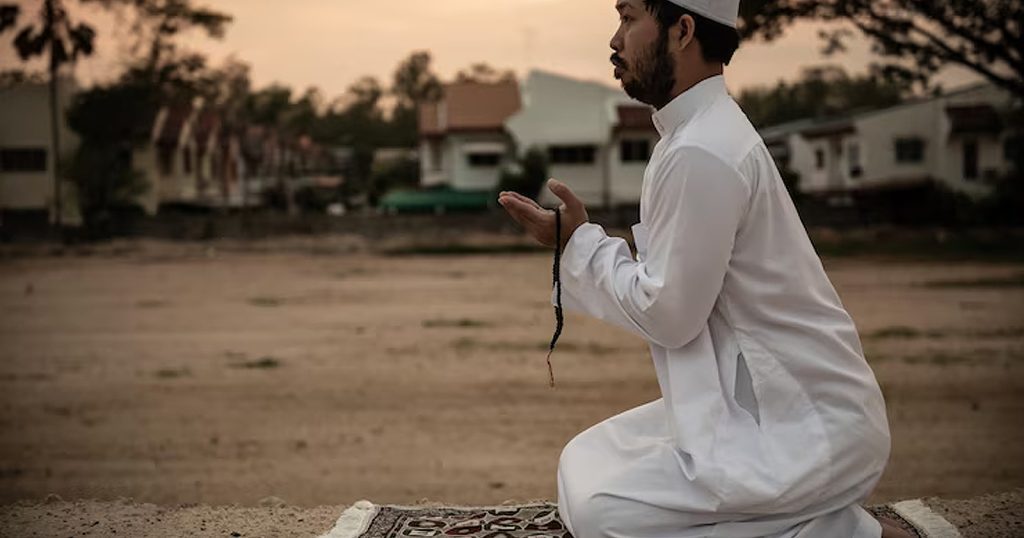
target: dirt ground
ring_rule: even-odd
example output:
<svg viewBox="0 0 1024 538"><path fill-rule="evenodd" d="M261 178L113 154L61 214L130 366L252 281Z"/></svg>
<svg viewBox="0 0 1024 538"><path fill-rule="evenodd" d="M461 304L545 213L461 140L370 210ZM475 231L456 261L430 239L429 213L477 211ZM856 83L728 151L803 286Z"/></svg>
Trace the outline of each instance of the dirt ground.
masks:
<svg viewBox="0 0 1024 538"><path fill-rule="evenodd" d="M331 529L347 505L323 506L305 508L283 505L270 498L257 507L195 505L162 506L125 500L107 501L81 500L71 502L52 497L40 502L20 502L0 507L0 537L21 538L31 536L131 536L135 538L165 538L169 536L303 538L321 535ZM926 504L956 526L965 538L1019 538L1024 535L1024 489L1000 494L983 496L967 500L925 499Z"/></svg>
<svg viewBox="0 0 1024 538"><path fill-rule="evenodd" d="M360 499L404 505L425 498L460 504L497 504L507 500L554 499L557 458L565 441L597 421L660 396L644 342L594 320L571 315L553 360L558 387L549 389L544 355L554 325L550 302L550 258L544 253L471 256L395 256L225 252L197 246L169 245L87 257L14 258L0 263L0 504L59 495L66 500L131 498L137 503L259 506L260 500L274 495L294 507L343 506ZM961 498L1024 487L1024 428L1024 264L888 262L863 258L825 260L828 273L858 325L866 351L886 394L894 441L893 459L871 502L930 496ZM333 508L318 516L329 524L340 512Z"/></svg>

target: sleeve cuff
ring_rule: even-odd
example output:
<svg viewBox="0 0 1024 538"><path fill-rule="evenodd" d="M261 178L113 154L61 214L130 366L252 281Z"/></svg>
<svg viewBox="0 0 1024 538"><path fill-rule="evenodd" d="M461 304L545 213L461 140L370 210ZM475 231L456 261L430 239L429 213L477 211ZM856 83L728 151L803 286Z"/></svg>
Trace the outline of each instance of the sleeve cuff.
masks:
<svg viewBox="0 0 1024 538"><path fill-rule="evenodd" d="M568 310L575 310L579 309L567 288L568 279L566 277L572 274L579 274L588 262L600 241L605 235L603 228L599 225L587 222L578 227L570 237L561 255L560 279L562 286L562 298L563 306ZM551 304L556 306L556 289L552 285Z"/></svg>
<svg viewBox="0 0 1024 538"><path fill-rule="evenodd" d="M603 228L597 224L588 222L579 226L570 237L562 253L561 263L563 270L563 282L565 272L579 274L584 266L588 263L601 239L605 236Z"/></svg>

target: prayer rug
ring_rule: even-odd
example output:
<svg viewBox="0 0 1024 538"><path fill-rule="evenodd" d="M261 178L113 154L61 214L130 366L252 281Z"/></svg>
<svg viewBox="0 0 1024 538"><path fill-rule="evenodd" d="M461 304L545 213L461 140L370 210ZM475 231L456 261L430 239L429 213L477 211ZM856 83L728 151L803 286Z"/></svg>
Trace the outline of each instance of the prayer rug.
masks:
<svg viewBox="0 0 1024 538"><path fill-rule="evenodd" d="M432 537L443 538L455 536L470 538L573 538L559 518L556 504L547 502L525 504L471 507L449 506L418 506L378 505L362 500L345 510L334 527L319 538L385 538ZM897 521L907 530L922 538L957 538L961 536L955 528L931 510L918 499L867 508L872 514L885 516Z"/></svg>

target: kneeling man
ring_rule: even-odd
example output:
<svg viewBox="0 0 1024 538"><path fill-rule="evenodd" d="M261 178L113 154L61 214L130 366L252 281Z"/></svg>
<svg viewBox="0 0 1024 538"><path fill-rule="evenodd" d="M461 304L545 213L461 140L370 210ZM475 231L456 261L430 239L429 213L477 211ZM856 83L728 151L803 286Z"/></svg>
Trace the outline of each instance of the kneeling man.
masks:
<svg viewBox="0 0 1024 538"><path fill-rule="evenodd" d="M841 538L880 537L883 526L860 506L878 481L889 455L890 439L882 394L863 353L856 328L826 275L765 144L726 89L723 73L739 43L735 27L739 0L617 0L620 24L610 43L616 76L630 96L655 108L652 121L661 137L654 149L643 180L639 223L634 226L635 257L623 239L609 237L601 226L588 222L584 205L564 183L549 181L549 188L561 199L563 252L560 273L565 307L630 330L648 340L662 398L605 420L574 437L562 452L557 476L559 512L575 538L801 537ZM554 244L554 213L515 193L503 192L498 199L509 213L542 243Z"/></svg>

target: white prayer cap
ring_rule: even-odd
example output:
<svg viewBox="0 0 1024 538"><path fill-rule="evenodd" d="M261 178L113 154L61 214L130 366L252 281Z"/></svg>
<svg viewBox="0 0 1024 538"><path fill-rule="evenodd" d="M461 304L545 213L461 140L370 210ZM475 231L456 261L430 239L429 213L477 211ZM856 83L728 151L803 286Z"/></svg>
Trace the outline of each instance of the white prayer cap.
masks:
<svg viewBox="0 0 1024 538"><path fill-rule="evenodd" d="M736 28L738 16L740 0L668 0L673 3L693 12L730 27Z"/></svg>

